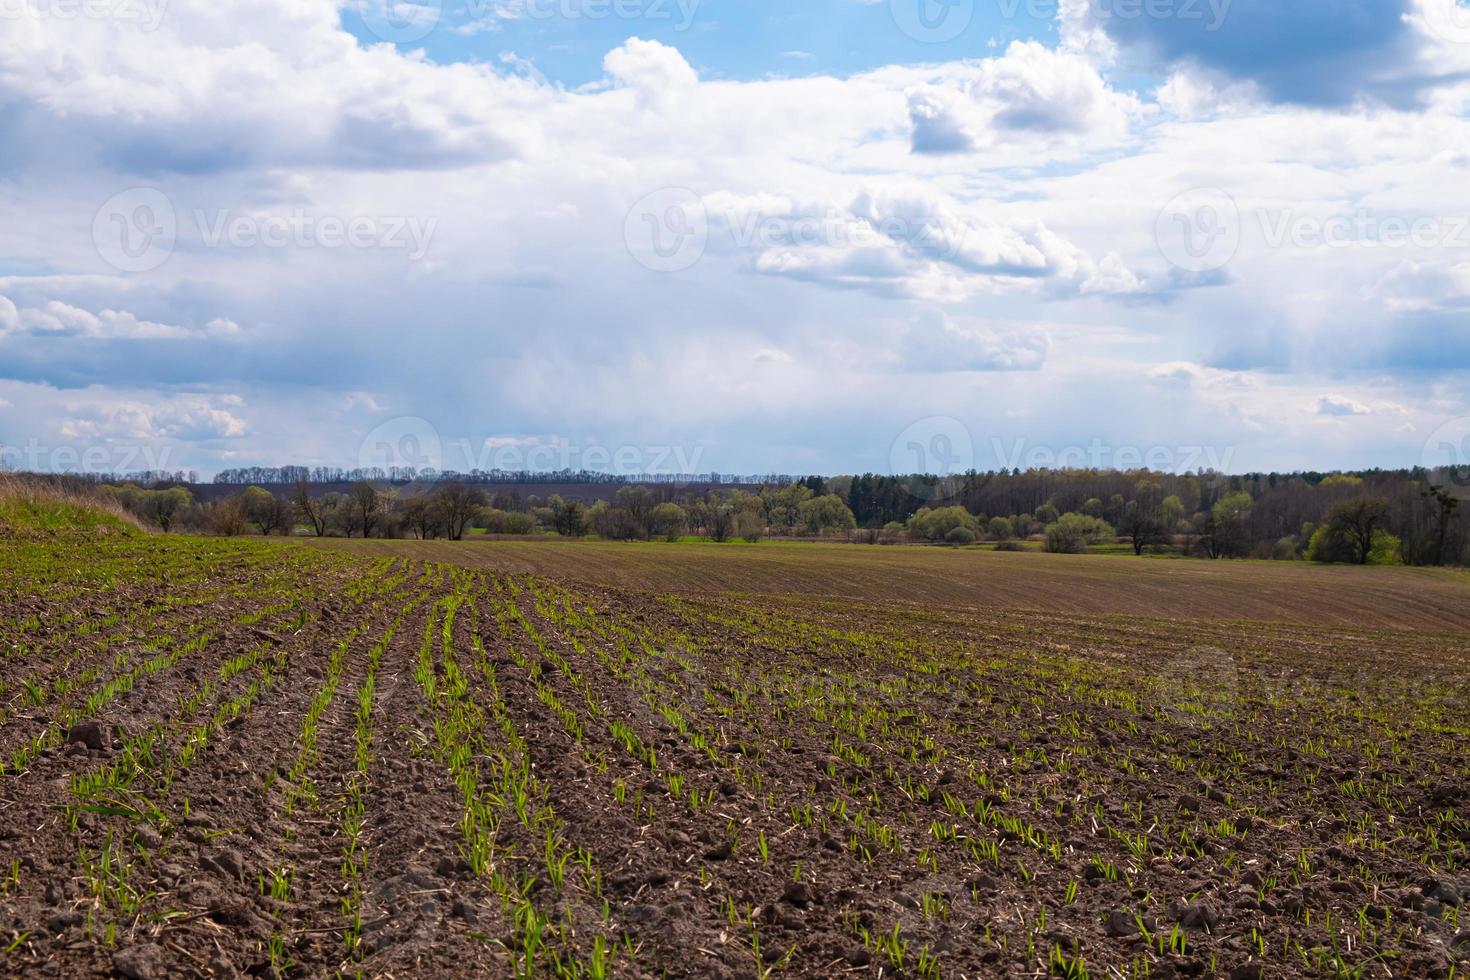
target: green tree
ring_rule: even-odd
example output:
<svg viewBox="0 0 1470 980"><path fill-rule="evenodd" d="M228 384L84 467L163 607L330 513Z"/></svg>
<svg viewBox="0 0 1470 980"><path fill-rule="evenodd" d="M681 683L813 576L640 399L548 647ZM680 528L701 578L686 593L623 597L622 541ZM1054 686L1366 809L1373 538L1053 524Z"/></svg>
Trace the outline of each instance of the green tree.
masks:
<svg viewBox="0 0 1470 980"><path fill-rule="evenodd" d="M1378 562L1386 563L1397 550L1397 540L1390 535L1384 526L1389 510L1388 501L1382 497L1364 496L1336 505L1327 515L1326 523L1314 535L1308 556L1317 561L1342 561L1362 565Z"/></svg>
<svg viewBox="0 0 1470 980"><path fill-rule="evenodd" d="M938 509L922 509L908 520L908 528L911 536L918 540L938 542L945 540L948 534L956 528L964 528L978 536L981 527L975 517L962 507L952 506Z"/></svg>
<svg viewBox="0 0 1470 980"><path fill-rule="evenodd" d="M178 516L193 506L194 500L190 492L185 487L175 486L166 490L158 491L145 491L144 504L146 516L160 527L166 533L170 531Z"/></svg>
<svg viewBox="0 0 1470 980"><path fill-rule="evenodd" d="M843 500L834 493L805 500L799 504L798 511L800 524L806 532L820 535L830 530L849 530L856 527L856 521L852 512Z"/></svg>
<svg viewBox="0 0 1470 980"><path fill-rule="evenodd" d="M1067 513L1046 527L1046 550L1055 553L1084 553L1090 545L1103 543L1112 539L1116 536L1113 528L1101 519L1078 513Z"/></svg>
<svg viewBox="0 0 1470 980"><path fill-rule="evenodd" d="M688 524L688 515L684 508L675 503L664 503L656 506L652 513L652 530L654 534L669 541L677 541L684 533Z"/></svg>
<svg viewBox="0 0 1470 980"><path fill-rule="evenodd" d="M584 506L576 500L566 501L558 495L553 495L549 502L553 515L552 525L558 534L567 537L582 537L588 533L589 525Z"/></svg>

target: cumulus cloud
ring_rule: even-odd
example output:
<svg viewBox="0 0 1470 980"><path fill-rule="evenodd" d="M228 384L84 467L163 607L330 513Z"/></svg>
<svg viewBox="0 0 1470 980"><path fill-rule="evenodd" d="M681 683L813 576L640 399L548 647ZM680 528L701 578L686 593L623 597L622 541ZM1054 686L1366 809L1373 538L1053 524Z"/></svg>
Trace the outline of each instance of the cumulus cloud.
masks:
<svg viewBox="0 0 1470 980"><path fill-rule="evenodd" d="M1013 219L1005 208L962 204L915 183L906 182L883 185L860 184L850 199L802 200L764 195L746 197L724 193L709 196L705 202L716 230L717 245L753 255L750 267L759 273L848 288L866 288L887 295L930 298L961 297L984 291L1040 287L1059 295L1129 295L1145 286L1115 253L1096 259L1039 221Z"/></svg>
<svg viewBox="0 0 1470 980"><path fill-rule="evenodd" d="M103 309L95 313L59 300L51 300L37 307L19 309L8 297L0 296L0 337L8 335L56 336L112 340L174 340L228 337L240 333L240 326L229 319L217 318L198 328L152 322L127 311Z"/></svg>
<svg viewBox="0 0 1470 980"><path fill-rule="evenodd" d="M645 99L656 103L698 86L698 75L678 50L658 42L634 37L604 57L604 67L610 78L620 85L634 90Z"/></svg>
<svg viewBox="0 0 1470 980"><path fill-rule="evenodd" d="M979 62L975 67L909 93L912 150L922 154L970 153L1004 142L1069 142L1093 148L1115 142L1126 134L1130 119L1143 111L1136 97L1110 89L1094 65L1077 54L1052 49L1034 41L1012 43L1003 56Z"/></svg>
<svg viewBox="0 0 1470 980"><path fill-rule="evenodd" d="M171 400L161 405L141 402L99 405L74 404L68 407L72 415L61 422L60 433L67 438L116 438L157 440L174 439L184 441L239 438L247 433L246 423L228 407L220 407L206 398L189 396Z"/></svg>
<svg viewBox="0 0 1470 980"><path fill-rule="evenodd" d="M150 30L126 17L25 17L9 19L0 39L0 102L10 102L19 116L8 123L57 141L78 141L130 172L216 172L254 166L316 165L426 167L513 157L535 133L535 113L517 111L547 102L547 93L514 77L503 77L480 65L437 66L384 44L364 48L342 30L337 5L331 0L267 0L249 7L183 2L169 4Z"/></svg>

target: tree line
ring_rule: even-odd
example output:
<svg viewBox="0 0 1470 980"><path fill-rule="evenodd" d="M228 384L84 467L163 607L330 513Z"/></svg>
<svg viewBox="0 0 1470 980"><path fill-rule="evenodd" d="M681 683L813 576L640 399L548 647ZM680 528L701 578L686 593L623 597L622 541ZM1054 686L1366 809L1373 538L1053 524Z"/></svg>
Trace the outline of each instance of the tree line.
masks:
<svg viewBox="0 0 1470 980"><path fill-rule="evenodd" d="M741 488L691 489L669 484L612 485L596 504L524 493L514 484L496 486L457 480L401 486L385 480L357 480L341 491L320 492L316 471L299 468L293 484L253 484L222 500L198 502L186 487L130 482L103 486L120 504L163 529L222 534L302 534L462 539L473 530L512 535L547 533L621 540L675 539L691 534L718 541L769 537L835 536L874 543L916 542L962 546L985 542L999 548L1041 547L1054 552L1077 552L1107 546L1131 548L1136 554L1175 552L1215 559L1240 558L1433 565L1470 563L1470 510L1461 505L1464 487L1442 484L1426 471L1371 471L1349 474L1176 474L1095 470L973 472L951 477L874 475L799 478Z"/></svg>
<svg viewBox="0 0 1470 980"><path fill-rule="evenodd" d="M302 481L318 484L349 484L361 482L384 482L398 485L418 483L455 483L487 486L548 483L618 486L631 482L627 477L600 471L564 469L553 471L492 469L467 472L443 471L407 466L350 468L331 467L280 466L230 468L219 472L214 479L215 484L235 486L290 486ZM738 484L761 485L791 482L792 477L774 474L762 475L724 474L713 472L700 474L654 474L637 476L637 483L684 485L695 484ZM104 479L100 482L122 482L117 479Z"/></svg>

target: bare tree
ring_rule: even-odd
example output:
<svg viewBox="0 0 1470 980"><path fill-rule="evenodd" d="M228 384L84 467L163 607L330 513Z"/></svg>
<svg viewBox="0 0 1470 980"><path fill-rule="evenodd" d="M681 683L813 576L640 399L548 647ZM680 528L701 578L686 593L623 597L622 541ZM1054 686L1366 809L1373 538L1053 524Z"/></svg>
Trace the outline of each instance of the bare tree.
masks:
<svg viewBox="0 0 1470 980"><path fill-rule="evenodd" d="M218 502L214 507L210 515L210 527L217 534L229 537L237 536L243 532L248 521L248 516L243 502L238 496Z"/></svg>
<svg viewBox="0 0 1470 980"><path fill-rule="evenodd" d="M446 535L451 540L460 541L473 520L486 504L486 496L484 491L458 483L452 483L441 488L436 495L435 503L443 520Z"/></svg>
<svg viewBox="0 0 1470 980"><path fill-rule="evenodd" d="M360 481L352 486L341 505L346 508L346 525L349 538L356 531L360 531L364 538L369 537L382 516L384 497L367 481Z"/></svg>
<svg viewBox="0 0 1470 980"><path fill-rule="evenodd" d="M325 535L327 528L327 514L322 502L312 497L310 481L303 478L296 481L293 488L293 501L297 511L311 527L315 536L320 537Z"/></svg>
<svg viewBox="0 0 1470 980"><path fill-rule="evenodd" d="M420 496L411 499L402 504L401 511L404 523L415 536L422 540L427 540L437 537L444 523L442 510L435 499L427 496Z"/></svg>

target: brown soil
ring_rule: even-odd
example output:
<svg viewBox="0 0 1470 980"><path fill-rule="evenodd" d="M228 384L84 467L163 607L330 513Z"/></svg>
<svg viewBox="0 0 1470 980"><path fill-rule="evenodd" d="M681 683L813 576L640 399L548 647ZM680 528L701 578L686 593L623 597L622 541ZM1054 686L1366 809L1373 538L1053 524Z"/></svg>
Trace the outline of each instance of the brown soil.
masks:
<svg viewBox="0 0 1470 980"><path fill-rule="evenodd" d="M6 973L24 976L348 976L885 977L1338 977L1448 977L1470 958L1470 822L1470 636L1409 630L983 610L936 611L846 600L652 594L403 561L346 560L298 550L142 541L112 542L62 589L64 554L28 552L7 571L15 595L3 599L6 769L0 780L0 929ZM100 667L83 682L28 709L22 679L67 676ZM50 730L56 737L16 765L12 754Z"/></svg>

